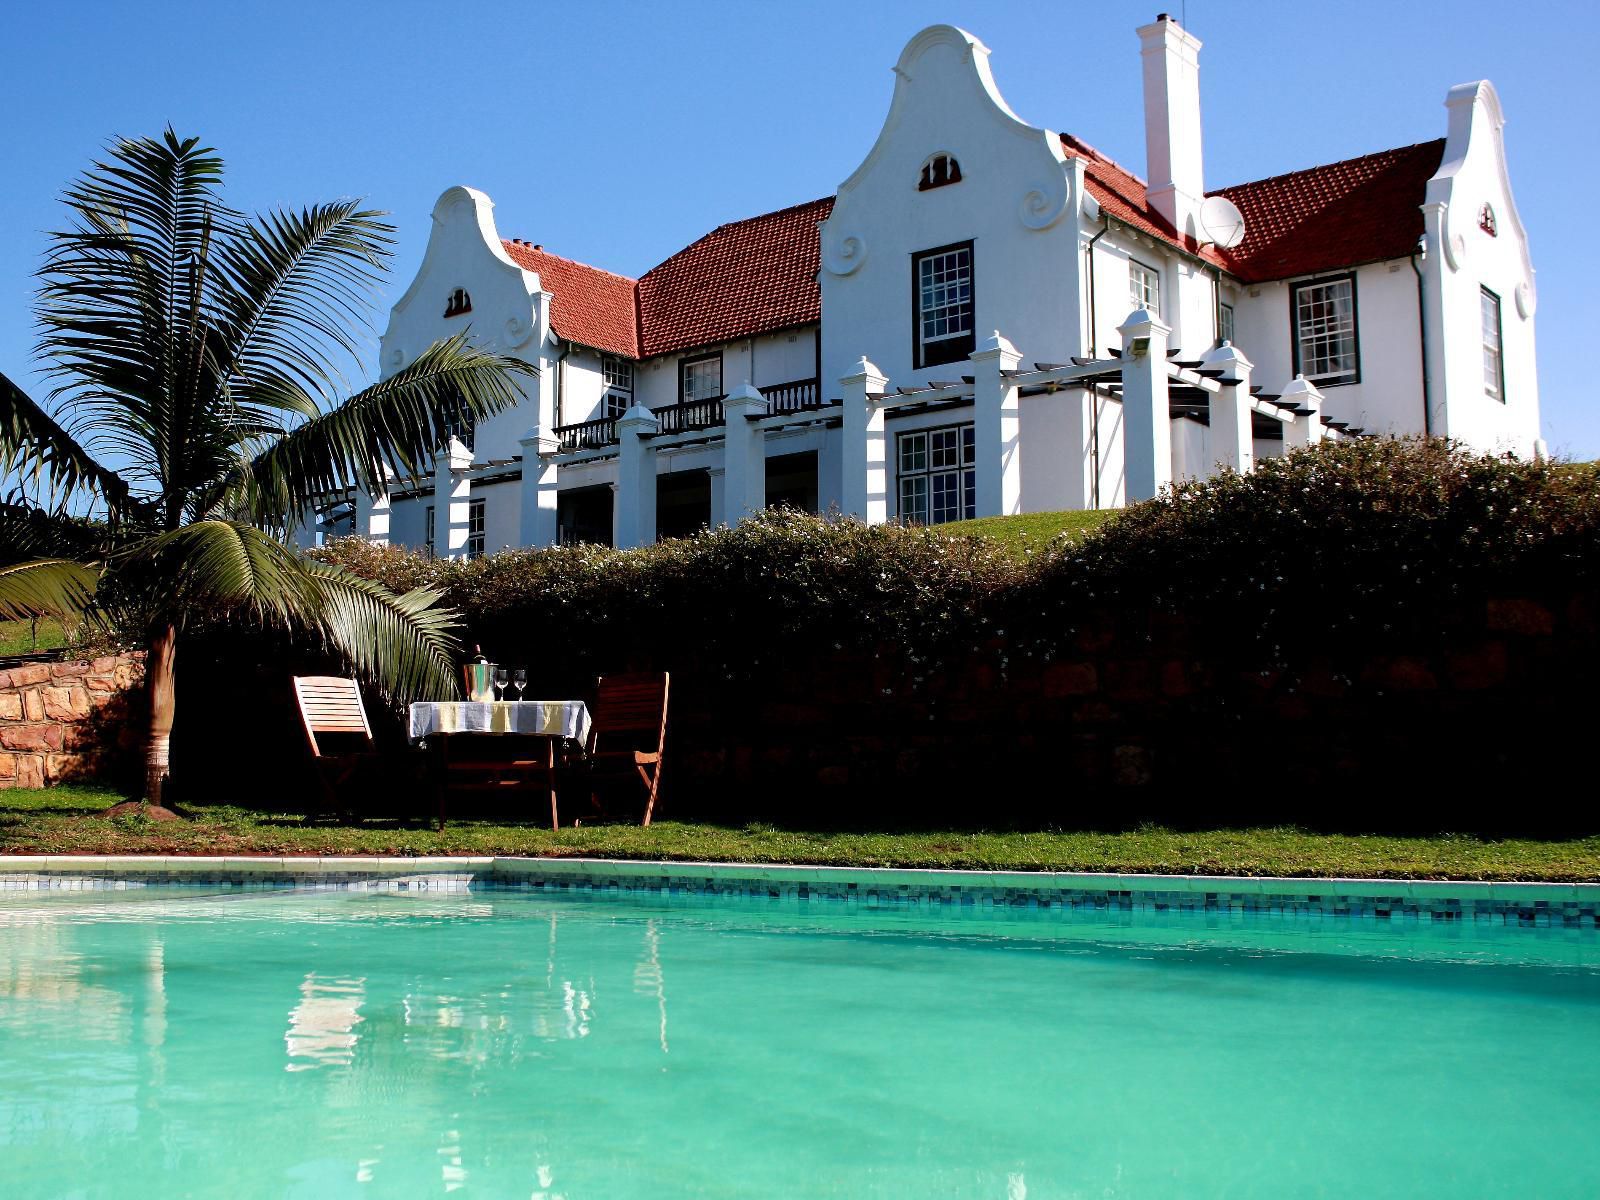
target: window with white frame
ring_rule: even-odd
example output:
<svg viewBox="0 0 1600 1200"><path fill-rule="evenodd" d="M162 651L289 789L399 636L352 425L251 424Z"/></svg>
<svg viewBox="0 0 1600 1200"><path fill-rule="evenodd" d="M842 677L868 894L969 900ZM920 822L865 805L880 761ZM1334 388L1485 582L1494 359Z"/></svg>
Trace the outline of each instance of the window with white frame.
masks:
<svg viewBox="0 0 1600 1200"><path fill-rule="evenodd" d="M920 524L938 524L972 518L975 514L974 425L966 424L935 429L903 433L897 438L898 515L903 521Z"/></svg>
<svg viewBox="0 0 1600 1200"><path fill-rule="evenodd" d="M602 415L609 419L620 417L633 403L633 365L628 360L606 355L602 360L602 371L604 391L602 406Z"/></svg>
<svg viewBox="0 0 1600 1200"><path fill-rule="evenodd" d="M1233 343L1235 339L1235 314L1233 306L1225 303L1220 303L1218 307L1217 334L1219 344L1223 342Z"/></svg>
<svg viewBox="0 0 1600 1200"><path fill-rule="evenodd" d="M486 501L482 497L469 500L466 552L469 559L482 557L485 553L486 539Z"/></svg>
<svg viewBox="0 0 1600 1200"><path fill-rule="evenodd" d="M968 242L927 251L913 256L914 320L915 329L914 360L917 368L954 362L969 357L974 347L973 243Z"/></svg>
<svg viewBox="0 0 1600 1200"><path fill-rule="evenodd" d="M1291 306L1294 371L1319 386L1359 382L1359 356L1354 276L1347 275L1297 284L1291 290Z"/></svg>
<svg viewBox="0 0 1600 1200"><path fill-rule="evenodd" d="M1158 317L1161 313L1161 278L1159 269L1130 258L1129 264L1130 302L1135 311L1143 309Z"/></svg>
<svg viewBox="0 0 1600 1200"><path fill-rule="evenodd" d="M1486 288L1480 288L1484 386L1487 396L1505 403L1502 339L1501 304L1499 296Z"/></svg>
<svg viewBox="0 0 1600 1200"><path fill-rule="evenodd" d="M435 505L428 505L425 509L424 521L425 549L428 557L433 557L435 553Z"/></svg>
<svg viewBox="0 0 1600 1200"><path fill-rule="evenodd" d="M718 398L723 395L722 380L722 358L720 353L682 360L680 364L680 398L685 402Z"/></svg>

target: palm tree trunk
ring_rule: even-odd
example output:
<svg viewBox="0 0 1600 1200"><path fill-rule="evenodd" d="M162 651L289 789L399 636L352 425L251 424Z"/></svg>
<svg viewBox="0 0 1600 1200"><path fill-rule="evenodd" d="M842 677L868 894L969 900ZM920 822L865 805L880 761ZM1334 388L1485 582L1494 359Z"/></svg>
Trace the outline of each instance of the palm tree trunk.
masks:
<svg viewBox="0 0 1600 1200"><path fill-rule="evenodd" d="M170 737L175 711L174 670L176 628L169 624L160 628L151 640L146 665L146 671L149 694L149 733L146 752L146 769L144 795L145 803L164 807L164 793L169 775Z"/></svg>

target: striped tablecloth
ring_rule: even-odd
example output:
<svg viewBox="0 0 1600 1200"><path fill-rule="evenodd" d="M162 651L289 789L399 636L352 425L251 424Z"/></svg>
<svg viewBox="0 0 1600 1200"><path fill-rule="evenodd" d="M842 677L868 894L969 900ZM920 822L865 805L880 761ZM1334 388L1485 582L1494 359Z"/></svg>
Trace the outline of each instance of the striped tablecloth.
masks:
<svg viewBox="0 0 1600 1200"><path fill-rule="evenodd" d="M409 733L412 740L417 741L434 734L477 733L492 734L513 734L561 737L583 744L587 742L591 720L586 704L578 700L537 700L531 701L463 702L421 702L411 704L409 712Z"/></svg>

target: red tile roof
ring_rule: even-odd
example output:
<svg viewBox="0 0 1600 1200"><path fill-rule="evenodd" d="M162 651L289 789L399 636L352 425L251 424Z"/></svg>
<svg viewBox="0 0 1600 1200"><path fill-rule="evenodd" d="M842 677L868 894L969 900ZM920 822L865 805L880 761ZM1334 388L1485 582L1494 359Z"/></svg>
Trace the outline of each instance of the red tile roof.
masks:
<svg viewBox="0 0 1600 1200"><path fill-rule="evenodd" d="M1440 166L1445 141L1439 139L1221 189L1242 211L1247 232L1241 245L1227 255L1228 269L1246 283L1272 280L1411 255L1423 230L1422 204L1427 182Z"/></svg>
<svg viewBox="0 0 1600 1200"><path fill-rule="evenodd" d="M635 280L553 255L522 241L504 242L508 254L523 267L539 273L544 287L555 295L551 320L558 336L605 351L640 359L821 320L818 224L832 212L832 196L719 227ZM1244 282L1258 282L1408 256L1422 231L1421 207L1426 183L1440 165L1444 141L1431 141L1220 189L1244 214L1247 236L1238 248L1225 253L1181 235L1145 201L1145 181L1074 136L1061 135L1066 155L1084 159L1088 191L1113 219L1217 265Z"/></svg>
<svg viewBox="0 0 1600 1200"><path fill-rule="evenodd" d="M641 355L648 357L690 347L738 339L759 333L821 320L820 290L816 278L820 263L819 225L832 212L832 196L745 220L724 224L642 276L638 290Z"/></svg>
<svg viewBox="0 0 1600 1200"><path fill-rule="evenodd" d="M524 242L513 240L502 243L508 255L520 266L539 275L543 288L552 294L551 325L558 336L599 350L638 359L637 281L558 256Z"/></svg>

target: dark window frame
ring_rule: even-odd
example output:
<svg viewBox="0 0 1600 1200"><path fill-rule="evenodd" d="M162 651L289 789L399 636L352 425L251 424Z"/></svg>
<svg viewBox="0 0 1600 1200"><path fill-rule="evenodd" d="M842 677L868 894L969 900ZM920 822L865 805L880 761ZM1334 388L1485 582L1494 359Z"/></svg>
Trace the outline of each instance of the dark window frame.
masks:
<svg viewBox="0 0 1600 1200"><path fill-rule="evenodd" d="M680 403L689 401L685 388L687 376L687 370L689 366L713 360L717 361L718 389L715 395L726 395L723 365L723 352L719 350L710 352L680 357L678 364L678 379L677 398Z"/></svg>
<svg viewBox="0 0 1600 1200"><path fill-rule="evenodd" d="M487 513L485 497L469 497L468 504L467 536L464 549L467 559L474 559L484 557L486 550Z"/></svg>
<svg viewBox="0 0 1600 1200"><path fill-rule="evenodd" d="M1359 384L1362 380L1359 305L1359 290L1355 271L1347 271L1293 281L1288 288L1289 324L1293 375L1297 377L1303 374L1300 349L1301 345L1298 297L1303 288L1322 286L1343 281L1349 281L1351 301L1351 334L1355 367L1348 376L1332 377L1306 376L1307 380L1319 388L1335 387Z"/></svg>
<svg viewBox="0 0 1600 1200"><path fill-rule="evenodd" d="M976 312L976 260L974 239L963 241L916 252L911 255L912 355L915 370L962 361L969 357L975 348ZM966 249L968 256L969 285L972 297L972 327L966 334L940 339L933 343L934 351L930 354L923 343L920 275L922 262L929 258Z"/></svg>
<svg viewBox="0 0 1600 1200"><path fill-rule="evenodd" d="M927 191L956 184L963 181L963 176L959 162L955 155L946 151L941 151L931 155L924 163L919 174L918 191ZM935 165L942 161L944 165L942 176L935 169Z"/></svg>
<svg viewBox="0 0 1600 1200"><path fill-rule="evenodd" d="M965 421L897 432L894 442L894 494L896 502L896 520L909 522L905 501L905 481L919 478L927 481L924 498L927 512L920 524L930 527L955 521L971 519L976 515L976 469L975 422ZM936 476L955 476L959 490L960 506L958 515L939 522L933 520L934 480ZM932 462L934 434L955 433L957 460L955 464L936 468ZM909 438L928 438L924 448L924 462L921 468L906 470L904 446Z"/></svg>

